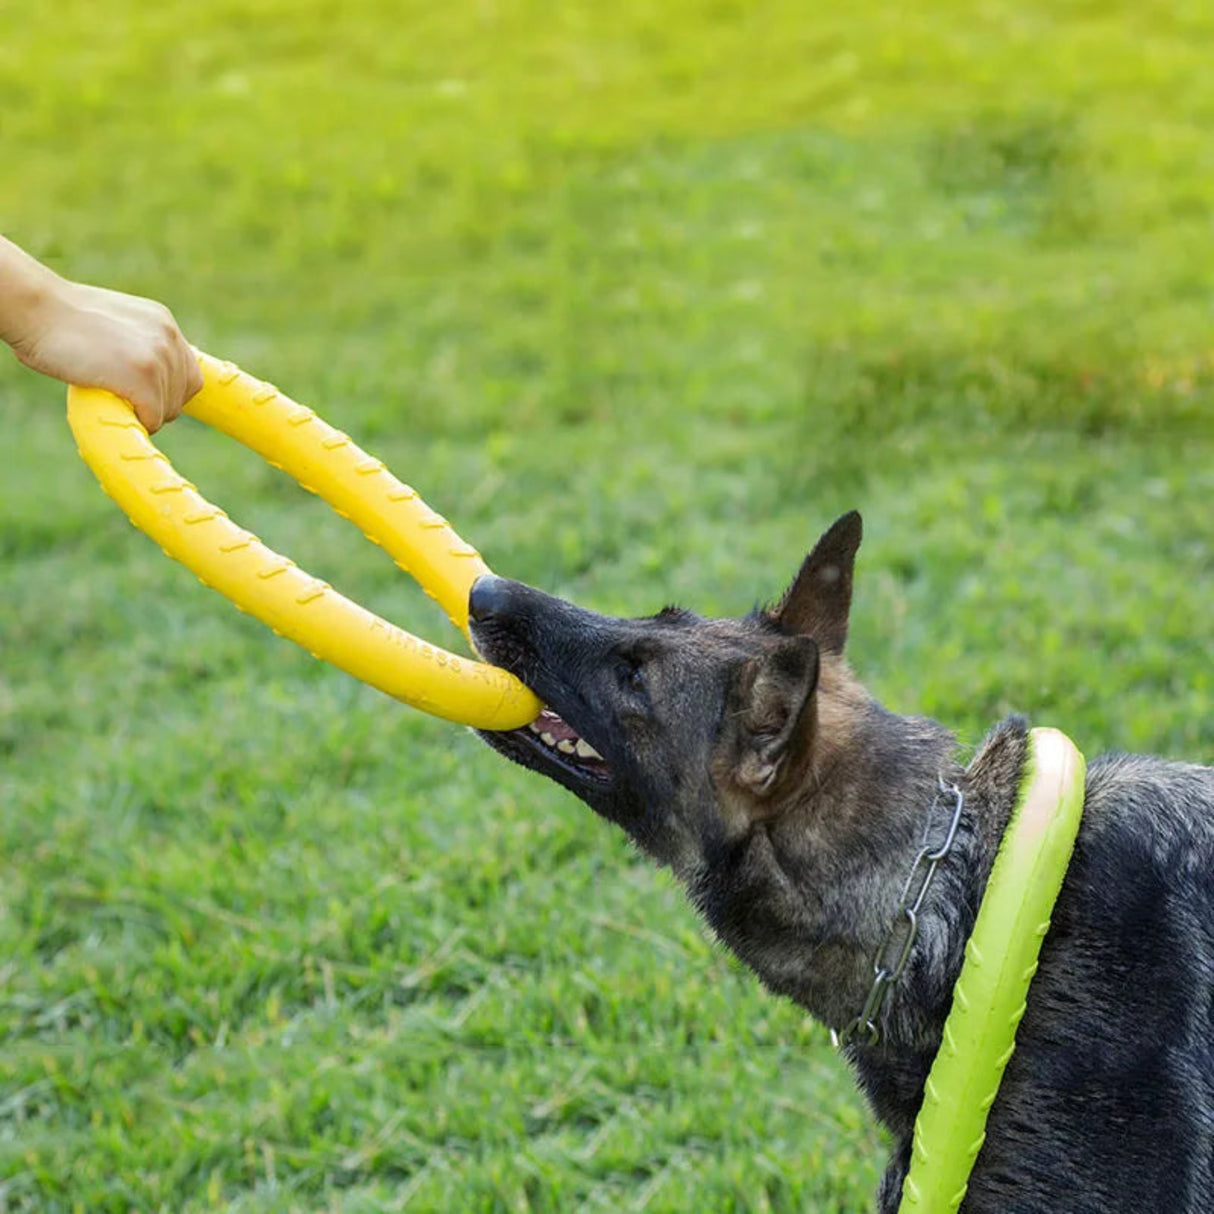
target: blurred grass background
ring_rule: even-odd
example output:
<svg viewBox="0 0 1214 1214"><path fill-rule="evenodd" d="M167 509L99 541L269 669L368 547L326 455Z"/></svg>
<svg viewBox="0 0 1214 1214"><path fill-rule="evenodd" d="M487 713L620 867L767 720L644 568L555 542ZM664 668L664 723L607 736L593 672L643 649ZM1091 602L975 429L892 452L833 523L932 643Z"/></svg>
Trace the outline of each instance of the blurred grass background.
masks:
<svg viewBox="0 0 1214 1214"><path fill-rule="evenodd" d="M1214 564L1213 9L1198 3L848 5L834 14L793 2L400 3L0 0L0 229L67 275L165 299L195 342L275 382L383 457L505 572L602 610L641 614L675 599L704 612L737 613L779 591L820 529L852 505L866 513L852 645L854 665L891 708L940 716L969 743L1012 708L1069 731L1086 751L1141 748L1210 763ZM0 1209L39 1211L867 1210L885 1149L824 1035L710 944L673 886L571 798L493 757L465 732L411 713L269 636L132 533L74 455L57 386L0 361ZM242 521L356 598L449 646L454 632L374 548L247 453L186 422L163 435L174 461Z"/></svg>

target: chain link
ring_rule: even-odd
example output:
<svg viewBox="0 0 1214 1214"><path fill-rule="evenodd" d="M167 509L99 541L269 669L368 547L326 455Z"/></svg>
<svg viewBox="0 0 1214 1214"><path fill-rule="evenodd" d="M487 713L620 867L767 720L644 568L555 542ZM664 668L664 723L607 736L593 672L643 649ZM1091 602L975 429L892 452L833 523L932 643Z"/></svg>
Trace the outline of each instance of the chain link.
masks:
<svg viewBox="0 0 1214 1214"><path fill-rule="evenodd" d="M859 1040L870 1046L877 1045L881 1037L878 1019L889 990L901 977L908 963L919 929L919 914L938 868L953 847L965 798L959 787L938 777L938 790L929 809L922 843L903 888L893 925L873 962L874 979L859 1015L839 1032L831 1031L835 1046L850 1044ZM946 796L953 797L954 805L947 834L943 842L935 849L928 844L934 812Z"/></svg>

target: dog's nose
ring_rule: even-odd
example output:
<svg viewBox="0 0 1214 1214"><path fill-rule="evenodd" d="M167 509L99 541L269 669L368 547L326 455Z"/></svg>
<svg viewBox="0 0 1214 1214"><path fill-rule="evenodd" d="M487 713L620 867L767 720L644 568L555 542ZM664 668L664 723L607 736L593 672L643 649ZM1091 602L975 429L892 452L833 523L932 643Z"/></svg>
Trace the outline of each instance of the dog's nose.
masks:
<svg viewBox="0 0 1214 1214"><path fill-rule="evenodd" d="M469 593L469 616L475 622L483 622L505 609L509 585L508 580L492 574L485 574L475 581Z"/></svg>

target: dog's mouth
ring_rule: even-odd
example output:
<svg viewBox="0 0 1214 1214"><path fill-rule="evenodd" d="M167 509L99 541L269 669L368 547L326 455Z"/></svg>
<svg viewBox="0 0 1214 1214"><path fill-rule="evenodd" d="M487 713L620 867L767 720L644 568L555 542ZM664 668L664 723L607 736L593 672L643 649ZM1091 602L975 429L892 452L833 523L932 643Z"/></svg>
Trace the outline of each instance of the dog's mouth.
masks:
<svg viewBox="0 0 1214 1214"><path fill-rule="evenodd" d="M606 783L611 780L611 771L603 756L562 717L550 708L546 706L537 717L525 727L510 731L509 736L520 744L574 777Z"/></svg>
<svg viewBox="0 0 1214 1214"><path fill-rule="evenodd" d="M546 706L537 718L526 727L548 751L555 750L559 760L591 774L606 775L608 770L604 758L558 714Z"/></svg>
<svg viewBox="0 0 1214 1214"><path fill-rule="evenodd" d="M472 634L475 646L483 659L507 670L528 685L546 703L539 714L525 726L507 731L478 731L483 739L498 752L527 768L554 779L579 796L588 797L607 792L615 783L615 774L600 751L551 705L552 700L576 702L548 679L536 678L538 664L528 650L509 635L499 622L486 624L472 614Z"/></svg>

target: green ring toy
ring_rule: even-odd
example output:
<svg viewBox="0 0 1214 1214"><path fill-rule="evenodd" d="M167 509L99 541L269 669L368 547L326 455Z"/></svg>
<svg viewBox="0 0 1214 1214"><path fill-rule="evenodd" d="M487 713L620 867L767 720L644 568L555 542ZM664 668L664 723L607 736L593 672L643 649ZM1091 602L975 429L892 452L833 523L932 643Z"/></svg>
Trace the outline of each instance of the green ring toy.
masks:
<svg viewBox="0 0 1214 1214"><path fill-rule="evenodd" d="M1026 996L1077 835L1084 801L1085 759L1068 737L1056 729L1032 729L1029 761L1013 813L996 858L970 939L939 1050L925 1087L923 1103L914 1130L911 1166L903 1187L900 1214L954 1214L965 1195L970 1174L985 1138L986 1120L1015 1045L1015 1033L1026 1008Z"/></svg>

